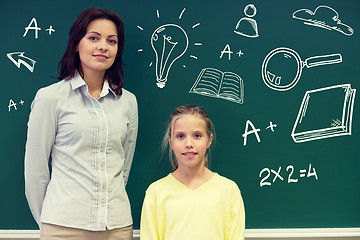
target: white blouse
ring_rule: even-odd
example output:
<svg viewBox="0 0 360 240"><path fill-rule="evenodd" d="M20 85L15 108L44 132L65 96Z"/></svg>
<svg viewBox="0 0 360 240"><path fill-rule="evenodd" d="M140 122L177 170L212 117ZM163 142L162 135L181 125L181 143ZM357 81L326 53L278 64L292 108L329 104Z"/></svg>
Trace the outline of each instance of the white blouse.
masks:
<svg viewBox="0 0 360 240"><path fill-rule="evenodd" d="M89 95L87 85L78 74L72 79L53 84L38 91L33 102L28 124L28 131L25 158L25 192L32 213L39 226L44 223L96 231L128 226L132 224L130 204L125 188L128 179L134 153L137 135L138 123L138 108L135 96L124 88L121 96L116 96L105 80L99 99L95 99Z"/></svg>

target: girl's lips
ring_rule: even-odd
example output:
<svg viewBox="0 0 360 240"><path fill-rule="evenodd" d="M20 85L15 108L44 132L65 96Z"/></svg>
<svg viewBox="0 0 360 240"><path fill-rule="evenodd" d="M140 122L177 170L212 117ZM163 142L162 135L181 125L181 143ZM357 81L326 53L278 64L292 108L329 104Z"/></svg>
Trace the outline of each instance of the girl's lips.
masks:
<svg viewBox="0 0 360 240"><path fill-rule="evenodd" d="M195 156L196 155L198 154L195 152L186 152L182 154L184 156L190 158Z"/></svg>

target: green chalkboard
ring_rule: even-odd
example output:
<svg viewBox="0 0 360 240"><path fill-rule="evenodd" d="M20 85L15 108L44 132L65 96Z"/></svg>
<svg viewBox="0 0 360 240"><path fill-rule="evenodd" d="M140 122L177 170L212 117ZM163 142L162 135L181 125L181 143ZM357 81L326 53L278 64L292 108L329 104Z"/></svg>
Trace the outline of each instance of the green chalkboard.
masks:
<svg viewBox="0 0 360 240"><path fill-rule="evenodd" d="M150 183L168 174L171 169L166 156L161 158L160 145L169 115L177 105L198 104L207 110L215 125L216 139L211 155L211 170L236 181L241 189L246 209L246 229L360 227L360 173L359 149L360 141L360 99L355 90L360 90L359 66L360 48L360 2L356 0L313 0L291 1L286 0L224 1L168 1L162 0L44 1L9 1L0 2L1 47L0 52L0 68L2 84L0 130L0 229L36 229L24 195L23 161L28 115L36 90L57 81L57 65L66 47L69 28L78 14L89 7L97 6L117 12L124 20L126 37L125 54L125 88L136 94L139 105L139 132L136 151L127 189L131 202L135 229L139 229L140 213L145 190ZM164 40L168 49L178 42L171 53L179 55L168 59L169 70L157 70L155 49L163 46Z"/></svg>

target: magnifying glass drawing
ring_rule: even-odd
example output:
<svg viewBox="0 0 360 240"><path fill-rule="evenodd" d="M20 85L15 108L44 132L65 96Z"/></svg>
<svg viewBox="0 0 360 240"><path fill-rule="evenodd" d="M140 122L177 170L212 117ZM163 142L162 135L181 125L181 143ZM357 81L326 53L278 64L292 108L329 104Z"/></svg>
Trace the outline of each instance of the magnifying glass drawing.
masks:
<svg viewBox="0 0 360 240"><path fill-rule="evenodd" d="M306 66L308 68L318 66L338 63L342 63L342 58L341 54L332 54L328 55L316 56L308 58L304 61L302 61L298 53L292 49L284 47L280 47L273 50L266 56L263 62L262 67L262 77L265 84L270 88L274 90L281 91L286 91L292 88L296 85L299 80L302 73L302 69Z"/></svg>

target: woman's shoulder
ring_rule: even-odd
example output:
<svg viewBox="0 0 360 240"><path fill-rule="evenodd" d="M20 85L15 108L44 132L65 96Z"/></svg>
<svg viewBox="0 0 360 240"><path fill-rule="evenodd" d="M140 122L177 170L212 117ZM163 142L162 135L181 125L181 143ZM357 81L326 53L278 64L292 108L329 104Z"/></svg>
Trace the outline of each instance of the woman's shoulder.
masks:
<svg viewBox="0 0 360 240"><path fill-rule="evenodd" d="M124 100L128 102L133 105L137 105L137 100L135 94L134 94L128 90L127 90L123 88L122 91L122 95L121 93L120 99L122 98Z"/></svg>
<svg viewBox="0 0 360 240"><path fill-rule="evenodd" d="M48 99L54 98L58 95L61 95L63 92L63 90L68 88L69 87L69 83L68 83L63 80L61 80L61 81L53 83L47 86L41 87L41 88L37 90L35 98L50 98Z"/></svg>
<svg viewBox="0 0 360 240"><path fill-rule="evenodd" d="M124 96L124 97L136 100L136 98L135 94L134 94L128 90L124 88L122 90L122 96Z"/></svg>
<svg viewBox="0 0 360 240"><path fill-rule="evenodd" d="M63 89L65 88L69 88L70 84L69 81L61 80L59 81L46 86L42 87L38 90L38 92L43 93L50 93L52 94L57 93Z"/></svg>

